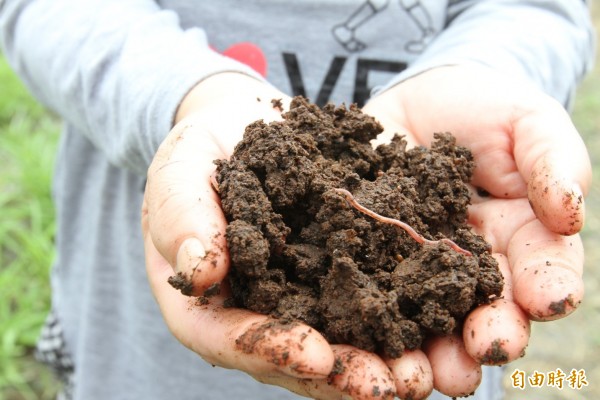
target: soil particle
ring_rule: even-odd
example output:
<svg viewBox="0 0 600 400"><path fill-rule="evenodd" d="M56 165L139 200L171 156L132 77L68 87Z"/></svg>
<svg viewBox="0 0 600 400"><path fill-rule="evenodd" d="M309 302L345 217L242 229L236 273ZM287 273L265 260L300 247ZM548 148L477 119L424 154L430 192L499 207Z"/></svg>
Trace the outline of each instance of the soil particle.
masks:
<svg viewBox="0 0 600 400"><path fill-rule="evenodd" d="M377 397L381 395L381 390L380 392L379 386L375 385L374 387L373 385L372 393L373 397Z"/></svg>
<svg viewBox="0 0 600 400"><path fill-rule="evenodd" d="M508 353L502 348L503 341L499 339L495 339L492 343L490 347L486 352L483 357L481 361L483 364L490 365L494 365L503 364L508 361Z"/></svg>
<svg viewBox="0 0 600 400"><path fill-rule="evenodd" d="M218 283L214 283L206 289L203 294L203 297L207 297L206 298L214 296L220 294L221 288L220 284Z"/></svg>
<svg viewBox="0 0 600 400"><path fill-rule="evenodd" d="M344 343L397 358L406 349L418 348L426 335L451 333L474 307L500 295L503 283L489 244L472 232L466 222L470 199L467 185L475 166L469 150L456 144L451 133L437 133L430 149L421 146L408 150L406 141L398 135L388 144L374 149L370 143L382 130L380 124L353 105L349 107L328 105L321 109L297 96L282 120L268 124L258 121L250 124L230 160L218 160L216 178L223 209L228 221L226 237L231 257L230 281L234 305L277 317L284 321L303 321L317 329L332 343ZM443 243L421 245L397 227L377 221L353 208L335 188L349 190L359 203L381 215L408 223L421 235L431 240L449 239L471 252L472 256L459 253Z"/></svg>
<svg viewBox="0 0 600 400"><path fill-rule="evenodd" d="M178 271L178 273L168 278L168 283L176 289L180 290L182 294L189 296L193 293L193 284L191 280L184 274Z"/></svg>
<svg viewBox="0 0 600 400"><path fill-rule="evenodd" d="M281 99L274 99L271 101L273 108L280 110L278 111L283 111L283 104Z"/></svg>
<svg viewBox="0 0 600 400"><path fill-rule="evenodd" d="M567 310L567 306L569 306L573 308L577 306L576 305L572 297L572 295L570 295L565 298L564 299L559 301L553 302L550 304L549 308L552 313L551 315L563 315L565 314Z"/></svg>
<svg viewBox="0 0 600 400"><path fill-rule="evenodd" d="M344 363L340 357L336 357L335 359L333 368L328 377L328 383L331 384L333 379L337 376L343 374L345 371Z"/></svg>

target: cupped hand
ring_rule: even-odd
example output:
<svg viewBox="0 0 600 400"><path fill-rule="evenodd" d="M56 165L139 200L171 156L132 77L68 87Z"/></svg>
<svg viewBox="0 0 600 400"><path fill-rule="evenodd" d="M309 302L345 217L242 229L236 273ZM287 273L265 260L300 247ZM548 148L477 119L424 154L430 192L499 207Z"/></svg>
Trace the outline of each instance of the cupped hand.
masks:
<svg viewBox="0 0 600 400"><path fill-rule="evenodd" d="M224 235L226 224L218 196L211 183L211 177L215 170L214 160L228 158L242 137L245 126L258 119L268 121L280 119L281 109L272 105L271 99L282 99L285 108L290 99L266 84L239 74L220 74L207 79L190 92L180 107L177 117L178 122L161 145L149 169L142 213L142 221L148 278L166 323L176 338L208 362L222 367L243 370L261 382L282 386L301 395L321 399L337 399L341 398L368 399L392 398L397 392L403 397L410 393L413 399L424 398L431 392L433 384L430 364L423 352L419 350L408 352L400 359L388 360L350 346L329 344L317 331L303 324L281 324L275 319L249 311L223 306L229 291L225 278L229 267L229 259ZM180 289L193 297L186 296L167 282L173 276L178 277Z"/></svg>
<svg viewBox="0 0 600 400"><path fill-rule="evenodd" d="M364 107L364 111L379 120L386 129L377 142L385 142L395 133L406 135L409 145L430 145L435 132L452 132L458 143L471 149L477 166L472 180L473 190L472 205L469 211L469 223L492 244L492 248L505 280L503 298L478 308L467 317L461 335L432 339L424 348L430 360L436 389L451 396L467 395L477 387L481 373L480 364L503 364L522 356L529 338L530 320L545 321L561 318L571 313L583 299L583 247L578 233L585 221L584 198L591 182L591 168L586 148L566 112L560 104L535 88L483 67L475 66L449 66L432 69L407 80L376 96Z"/></svg>

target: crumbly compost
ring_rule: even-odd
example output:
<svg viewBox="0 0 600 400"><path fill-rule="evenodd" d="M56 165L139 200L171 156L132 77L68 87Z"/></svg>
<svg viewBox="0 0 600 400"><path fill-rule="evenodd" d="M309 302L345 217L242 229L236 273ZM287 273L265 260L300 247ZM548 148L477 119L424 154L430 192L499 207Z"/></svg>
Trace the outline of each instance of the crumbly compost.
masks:
<svg viewBox="0 0 600 400"><path fill-rule="evenodd" d="M436 133L431 147L408 148L404 138L396 135L389 144L373 148L370 141L383 131L380 124L353 105L349 107L328 105L322 109L297 96L281 121L268 123L257 121L249 125L230 160L218 160L216 178L224 212L228 221L226 236L231 259L230 282L235 306L278 317L283 321L303 321L318 330L332 343L350 344L365 350L397 357L406 349L417 349L427 335L451 333L474 307L500 295L503 282L489 245L466 224L470 196L467 185L475 168L470 150L456 144L451 133ZM461 254L444 243L419 244L402 229L376 220L355 209L335 188L348 190L360 204L381 215L407 222L420 234L429 239L450 239L473 255Z"/></svg>

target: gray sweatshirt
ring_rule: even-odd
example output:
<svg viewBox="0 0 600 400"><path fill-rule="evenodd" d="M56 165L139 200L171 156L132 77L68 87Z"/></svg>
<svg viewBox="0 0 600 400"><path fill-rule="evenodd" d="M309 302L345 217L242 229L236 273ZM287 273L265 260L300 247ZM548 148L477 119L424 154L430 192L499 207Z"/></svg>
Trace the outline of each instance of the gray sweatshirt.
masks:
<svg viewBox="0 0 600 400"><path fill-rule="evenodd" d="M282 389L259 384L242 373L212 367L176 341L165 326L146 279L139 217L146 171L159 144L171 128L175 110L185 94L200 80L219 72L236 71L265 79L290 95L301 94L318 103L365 102L377 87L393 84L429 68L449 64L472 63L486 65L519 80L529 81L568 107L577 83L591 66L593 48L592 29L584 1L572 0L454 1L432 0L331 0L320 1L248 0L193 1L107 0L0 0L0 39L5 56L35 96L65 120L56 167L53 193L57 211L57 258L52 272L53 312L42 338L41 350L69 376L69 395L76 399L273 399L296 398ZM499 368L487 370L476 398L487 399L499 397Z"/></svg>

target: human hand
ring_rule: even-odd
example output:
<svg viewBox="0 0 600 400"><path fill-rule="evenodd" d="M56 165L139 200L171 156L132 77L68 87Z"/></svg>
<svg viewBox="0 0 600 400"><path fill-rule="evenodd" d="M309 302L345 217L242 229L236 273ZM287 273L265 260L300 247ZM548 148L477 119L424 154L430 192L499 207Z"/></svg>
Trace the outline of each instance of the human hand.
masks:
<svg viewBox="0 0 600 400"><path fill-rule="evenodd" d="M467 317L461 335L433 339L423 347L431 363L435 388L451 397L472 393L479 384L481 373L480 364L504 364L522 356L529 338L530 320L545 321L561 318L571 313L583 298L583 247L578 233L583 224L585 215L583 199L591 182L591 167L585 146L566 112L557 102L532 87L516 83L504 76L482 67L451 66L433 69L411 78L374 98L364 107L364 111L379 120L386 129L377 142L387 142L394 133L405 134L409 145L430 145L434 132L452 132L457 139L457 143L469 148L474 156L476 167L473 179L472 205L469 210L469 223L492 244L492 248L505 280L503 298L478 308Z"/></svg>
<svg viewBox="0 0 600 400"><path fill-rule="evenodd" d="M390 398L397 392L403 394L412 390L413 398L424 398L431 392L433 383L428 360L421 350L406 352L401 359L385 360L374 354L346 345L330 345L317 331L303 324L284 325L269 317L246 310L224 307L224 302L229 296L226 280L229 260L224 236L226 221L221 210L219 197L211 186L210 178L216 168L212 160L229 158L246 125L258 119L268 121L280 118L280 111L271 105L271 99L282 98L284 106L290 99L264 83L237 74L222 74L206 79L181 105L177 119L181 120L169 134L158 151L149 170L142 214L142 226L145 244L147 272L152 289L167 324L177 339L211 364L245 371L259 381L284 387L299 394L320 399L337 399L345 396L357 399ZM182 284L191 283L182 289L195 296L213 292L201 300L185 296L169 284L168 279L178 272Z"/></svg>

